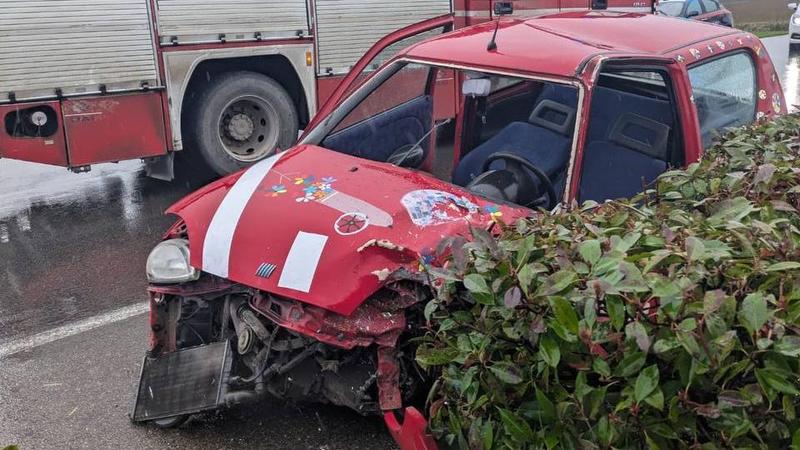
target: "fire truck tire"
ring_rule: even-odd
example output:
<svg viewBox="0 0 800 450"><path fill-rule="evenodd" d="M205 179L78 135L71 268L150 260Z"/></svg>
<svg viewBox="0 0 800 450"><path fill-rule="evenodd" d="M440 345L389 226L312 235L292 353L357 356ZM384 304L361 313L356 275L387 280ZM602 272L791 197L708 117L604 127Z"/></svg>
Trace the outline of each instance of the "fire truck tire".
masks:
<svg viewBox="0 0 800 450"><path fill-rule="evenodd" d="M222 74L204 86L195 98L188 115L188 150L201 159L216 175L224 175L237 171L271 155L278 149L286 149L295 143L298 135L298 114L291 97L281 85L270 77L254 72L241 71Z"/></svg>

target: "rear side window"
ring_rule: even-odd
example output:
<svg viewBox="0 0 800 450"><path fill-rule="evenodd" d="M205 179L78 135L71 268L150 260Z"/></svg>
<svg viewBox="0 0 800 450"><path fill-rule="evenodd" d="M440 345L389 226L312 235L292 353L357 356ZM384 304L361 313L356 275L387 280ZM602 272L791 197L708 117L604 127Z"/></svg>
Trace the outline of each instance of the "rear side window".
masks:
<svg viewBox="0 0 800 450"><path fill-rule="evenodd" d="M728 128L741 126L752 122L755 117L757 100L755 64L747 53L738 52L691 67L688 71L700 125L703 143L706 148L710 146L716 133Z"/></svg>
<svg viewBox="0 0 800 450"><path fill-rule="evenodd" d="M711 0L702 0L703 6L703 7L707 13L714 12L718 10L719 8L718 4L715 1Z"/></svg>

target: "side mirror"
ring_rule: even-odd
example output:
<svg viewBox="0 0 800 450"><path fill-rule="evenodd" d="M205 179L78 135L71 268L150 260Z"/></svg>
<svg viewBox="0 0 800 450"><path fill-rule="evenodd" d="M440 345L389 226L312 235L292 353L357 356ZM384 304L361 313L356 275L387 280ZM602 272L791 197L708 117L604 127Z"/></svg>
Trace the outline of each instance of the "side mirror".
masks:
<svg viewBox="0 0 800 450"><path fill-rule="evenodd" d="M696 17L700 15L700 13L696 11L693 11L687 14L687 18L691 18Z"/></svg>
<svg viewBox="0 0 800 450"><path fill-rule="evenodd" d="M592 0L591 4L591 8L594 10L606 10L608 7L608 1L606 0Z"/></svg>
<svg viewBox="0 0 800 450"><path fill-rule="evenodd" d="M797 9L797 3L793 2L794 3L788 3L788 9L793 10L791 11L796 11Z"/></svg>

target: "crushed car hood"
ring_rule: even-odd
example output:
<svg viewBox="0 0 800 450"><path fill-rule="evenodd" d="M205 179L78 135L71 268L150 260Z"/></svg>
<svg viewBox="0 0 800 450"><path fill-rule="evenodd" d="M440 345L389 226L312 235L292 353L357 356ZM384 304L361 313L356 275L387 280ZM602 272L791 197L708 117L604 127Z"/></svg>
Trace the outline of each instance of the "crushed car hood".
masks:
<svg viewBox="0 0 800 450"><path fill-rule="evenodd" d="M425 174L328 150L317 146L303 145L260 162L246 170L221 179L187 196L167 210L185 220L188 229L192 267L249 286L328 309L341 314L349 314L381 286L388 275L401 268L416 271L432 256L438 243L447 236L469 235L469 226L486 227L499 217L508 220L525 215L524 210L495 204Z"/></svg>

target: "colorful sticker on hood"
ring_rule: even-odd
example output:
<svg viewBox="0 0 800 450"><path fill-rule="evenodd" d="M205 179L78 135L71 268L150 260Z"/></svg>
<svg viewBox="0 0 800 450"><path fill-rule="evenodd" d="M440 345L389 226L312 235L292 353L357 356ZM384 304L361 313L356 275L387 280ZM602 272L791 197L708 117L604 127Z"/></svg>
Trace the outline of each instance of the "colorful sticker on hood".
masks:
<svg viewBox="0 0 800 450"><path fill-rule="evenodd" d="M479 207L464 197L438 190L414 190L404 195L401 202L407 211L413 223L418 226L422 227L447 223L464 219L479 211Z"/></svg>
<svg viewBox="0 0 800 450"><path fill-rule="evenodd" d="M335 189L336 178L329 176L318 178L314 175L290 177L275 171L281 177L281 181L290 179L292 184L297 187L291 189L299 195L295 200L299 203L309 203L313 202L324 205L343 214L333 223L333 228L339 235L347 236L359 233L371 225L382 227L389 227L394 223L390 214L376 206L365 201L342 192ZM276 184L271 187L270 191L274 197L287 192L286 184Z"/></svg>

